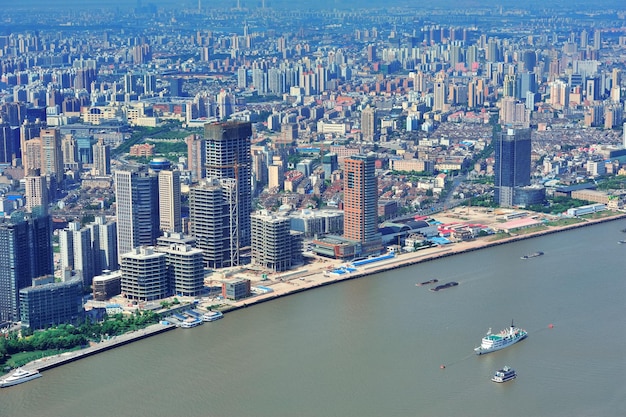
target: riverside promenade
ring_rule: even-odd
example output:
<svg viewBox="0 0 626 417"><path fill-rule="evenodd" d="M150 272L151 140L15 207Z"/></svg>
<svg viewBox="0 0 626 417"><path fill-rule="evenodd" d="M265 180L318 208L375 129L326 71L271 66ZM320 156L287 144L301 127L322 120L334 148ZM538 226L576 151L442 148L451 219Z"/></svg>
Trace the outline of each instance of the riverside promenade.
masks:
<svg viewBox="0 0 626 417"><path fill-rule="evenodd" d="M163 333L177 327L173 324L162 324L158 323L147 327L143 329L112 337L99 343L96 343L86 348L74 351L67 352L52 356L45 357L31 362L21 367L26 370L32 370L43 371L90 356L124 345L152 336Z"/></svg>

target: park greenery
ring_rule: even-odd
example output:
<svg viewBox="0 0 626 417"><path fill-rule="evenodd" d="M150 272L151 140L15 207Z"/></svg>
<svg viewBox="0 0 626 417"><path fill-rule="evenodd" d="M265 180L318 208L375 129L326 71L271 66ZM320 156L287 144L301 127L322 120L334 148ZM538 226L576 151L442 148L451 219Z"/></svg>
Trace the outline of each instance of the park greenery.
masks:
<svg viewBox="0 0 626 417"><path fill-rule="evenodd" d="M560 214L566 212L568 209L582 206L588 204L588 202L564 196L556 196L549 200L548 199L548 204L544 205L539 204L527 206L529 210L542 213L553 214Z"/></svg>
<svg viewBox="0 0 626 417"><path fill-rule="evenodd" d="M123 334L132 331L138 330L159 321L159 315L151 311L137 312L131 315L118 314L106 318L101 322L96 322L86 319L79 325L64 324L48 329L36 331L26 328L19 331L12 331L0 338L0 365L7 365L11 367L21 366L34 359L52 355L86 346L91 342L99 342L109 337Z"/></svg>

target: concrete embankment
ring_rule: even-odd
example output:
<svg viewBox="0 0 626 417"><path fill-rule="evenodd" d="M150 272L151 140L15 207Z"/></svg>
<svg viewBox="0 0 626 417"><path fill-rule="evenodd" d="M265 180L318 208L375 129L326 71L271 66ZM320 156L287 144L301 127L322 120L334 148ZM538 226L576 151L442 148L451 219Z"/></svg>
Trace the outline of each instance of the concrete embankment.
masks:
<svg viewBox="0 0 626 417"><path fill-rule="evenodd" d="M84 349L68 352L53 356L38 359L22 367L28 370L34 370L43 371L90 356L105 351L165 332L177 327L172 324L162 325L164 324L155 324L144 329L117 336Z"/></svg>

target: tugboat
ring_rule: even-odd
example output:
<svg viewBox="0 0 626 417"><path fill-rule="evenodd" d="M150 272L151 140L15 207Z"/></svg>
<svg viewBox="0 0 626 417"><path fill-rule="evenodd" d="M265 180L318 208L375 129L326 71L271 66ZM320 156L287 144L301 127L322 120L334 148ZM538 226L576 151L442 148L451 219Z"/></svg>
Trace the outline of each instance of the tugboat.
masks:
<svg viewBox="0 0 626 417"><path fill-rule="evenodd" d="M481 355L503 349L516 343L526 338L528 334L525 330L515 327L513 321L510 328L502 330L499 334L492 334L490 328L485 337L482 338L481 346L475 348L474 350L477 355Z"/></svg>
<svg viewBox="0 0 626 417"><path fill-rule="evenodd" d="M516 371L508 366L505 366L501 369L496 371L491 379L494 382L499 383L503 383L516 378Z"/></svg>

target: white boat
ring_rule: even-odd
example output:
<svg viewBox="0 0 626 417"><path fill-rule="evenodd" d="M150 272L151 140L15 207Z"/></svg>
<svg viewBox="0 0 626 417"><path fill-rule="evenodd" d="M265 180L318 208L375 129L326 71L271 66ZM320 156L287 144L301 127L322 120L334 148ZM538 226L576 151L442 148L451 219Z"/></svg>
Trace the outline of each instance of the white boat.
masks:
<svg viewBox="0 0 626 417"><path fill-rule="evenodd" d="M482 338L481 346L475 348L474 350L476 354L480 355L503 349L516 343L526 338L528 334L525 330L515 327L512 321L510 328L502 330L499 334L492 334L490 328L485 337Z"/></svg>
<svg viewBox="0 0 626 417"><path fill-rule="evenodd" d="M28 371L21 368L17 368L12 374L5 378L0 380L0 388L8 387L16 385L38 378L42 376L37 370L32 371Z"/></svg>
<svg viewBox="0 0 626 417"><path fill-rule="evenodd" d="M515 370L507 366L506 366L501 369L496 371L491 379L493 382L502 383L516 378L516 374Z"/></svg>
<svg viewBox="0 0 626 417"><path fill-rule="evenodd" d="M179 326L182 328L192 328L198 326L203 323L203 321L199 319L189 317L191 318L186 319L185 321L181 322Z"/></svg>
<svg viewBox="0 0 626 417"><path fill-rule="evenodd" d="M202 316L202 320L206 322L211 322L223 318L223 313L222 313L218 311L213 311L206 313Z"/></svg>

